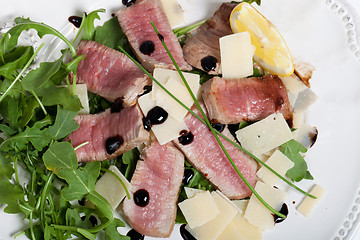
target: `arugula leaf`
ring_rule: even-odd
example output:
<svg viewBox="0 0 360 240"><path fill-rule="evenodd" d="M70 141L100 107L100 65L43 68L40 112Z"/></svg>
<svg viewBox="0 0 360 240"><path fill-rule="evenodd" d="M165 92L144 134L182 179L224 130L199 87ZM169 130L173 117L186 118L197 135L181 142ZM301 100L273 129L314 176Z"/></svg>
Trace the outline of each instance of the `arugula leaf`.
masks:
<svg viewBox="0 0 360 240"><path fill-rule="evenodd" d="M61 64L63 60L63 56L57 60L53 62L44 62L40 64L40 67L29 72L22 80L22 86L23 86L25 90L32 91L37 89L45 85L48 80L60 69Z"/></svg>
<svg viewBox="0 0 360 240"><path fill-rule="evenodd" d="M101 26L96 27L96 29L94 33L94 38L93 40L109 47L115 49L119 46L126 47L128 46L127 50L131 49L129 43L125 34L122 30L116 17L114 17L107 21ZM113 34L109 34L110 31Z"/></svg>
<svg viewBox="0 0 360 240"><path fill-rule="evenodd" d="M106 232L105 240L130 240L131 238L127 236L124 236L119 233L117 229L119 227L125 227L125 225L120 219L116 218L111 222L111 224L105 228L105 234Z"/></svg>
<svg viewBox="0 0 360 240"><path fill-rule="evenodd" d="M285 155L292 161L294 162L294 167L288 170L286 174L291 180L298 182L305 178L306 179L313 179L310 173L307 169L307 164L303 157L301 156L299 152L306 153L307 149L302 145L298 142L293 139L281 145L281 152Z"/></svg>
<svg viewBox="0 0 360 240"><path fill-rule="evenodd" d="M122 162L124 167L120 167L121 171L126 173L123 175L130 181L133 174L134 173L137 161L140 159L140 153L137 148L135 148L125 153L121 156ZM124 169L125 167L125 171Z"/></svg>
<svg viewBox="0 0 360 240"><path fill-rule="evenodd" d="M7 180L0 180L0 191L4 194L0 194L0 202L1 204L5 204L7 205L4 210L4 212L9 213L17 213L21 212L20 207L19 209L18 201L23 201L25 195L22 188L18 185L15 185L11 183Z"/></svg>
<svg viewBox="0 0 360 240"><path fill-rule="evenodd" d="M15 71L22 68L30 59L31 57L34 53L34 51L32 47L19 47L12 51L11 51L4 56L4 64L0 66L0 75L1 75L10 79L15 79L14 75L18 74Z"/></svg>
<svg viewBox="0 0 360 240"><path fill-rule="evenodd" d="M100 19L98 12L99 13L104 13L105 11L105 9L98 9L100 10L93 11L90 13L82 20L83 30L82 40L93 40L94 38L95 28L94 23L95 19Z"/></svg>
<svg viewBox="0 0 360 240"><path fill-rule="evenodd" d="M62 139L67 136L72 132L78 129L79 126L74 119L77 114L77 112L76 112L65 110L58 106L57 114L54 125L50 127L49 128L49 133L53 138L54 140L58 140Z"/></svg>

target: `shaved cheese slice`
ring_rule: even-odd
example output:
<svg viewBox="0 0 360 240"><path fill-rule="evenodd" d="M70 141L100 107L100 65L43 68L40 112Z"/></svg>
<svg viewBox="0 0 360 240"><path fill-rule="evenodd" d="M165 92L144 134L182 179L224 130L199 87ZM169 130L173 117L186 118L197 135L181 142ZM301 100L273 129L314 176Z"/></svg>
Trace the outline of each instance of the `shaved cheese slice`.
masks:
<svg viewBox="0 0 360 240"><path fill-rule="evenodd" d="M212 220L201 226L192 229L191 231L198 240L213 240L217 239L228 225L238 213L237 209L221 196L219 195L217 191L211 192L211 194L220 212L215 219Z"/></svg>
<svg viewBox="0 0 360 240"><path fill-rule="evenodd" d="M154 78L162 84L166 84L170 77L177 80L178 81L182 84L184 84L178 72L174 70L165 69L161 68L155 68L153 72L153 74ZM194 94L197 98L199 97L200 93L199 88L200 90L200 75L191 73L183 72L182 72L190 88ZM156 95L158 90L162 88L154 82L153 82L151 95L153 100L156 100Z"/></svg>
<svg viewBox="0 0 360 240"><path fill-rule="evenodd" d="M209 191L205 191L196 194L191 198L185 200L179 203L178 205L186 219L190 228L193 228L201 226L206 223L214 219L220 212L215 201L211 195Z"/></svg>
<svg viewBox="0 0 360 240"><path fill-rule="evenodd" d="M244 217L248 220L249 223L262 229L271 229L275 226L274 221L273 213L268 209L259 201L255 195L251 195L250 200L246 209ZM258 193L264 200L266 202L276 210L280 210L283 203L286 197L286 193L284 191L275 188L259 181L258 181L255 187L255 189Z"/></svg>
<svg viewBox="0 0 360 240"><path fill-rule="evenodd" d="M185 23L185 19L184 16L183 11L177 0L161 0L162 5L170 25L172 28L182 24Z"/></svg>
<svg viewBox="0 0 360 240"><path fill-rule="evenodd" d="M300 127L303 123L305 118L305 113L303 112L295 111L297 112L293 112L293 116L292 127L296 129Z"/></svg>
<svg viewBox="0 0 360 240"><path fill-rule="evenodd" d="M306 88L306 89L300 92L299 93L293 108L294 108L294 111L302 112L307 110L318 98L318 97L310 88Z"/></svg>
<svg viewBox="0 0 360 240"><path fill-rule="evenodd" d="M249 201L248 199L242 199L240 200L232 200L232 202L239 210L242 214L243 216L244 214Z"/></svg>
<svg viewBox="0 0 360 240"><path fill-rule="evenodd" d="M177 102L171 97L163 90L159 89L156 93L156 97L155 99L156 105L161 107L167 111L169 115L176 119L180 121L184 118L188 111ZM168 80L163 86L174 95L178 99L185 105L190 109L194 102L190 94L185 86L180 82L171 76Z"/></svg>
<svg viewBox="0 0 360 240"><path fill-rule="evenodd" d="M189 131L189 130L184 121L179 121L173 118L172 116L168 115L168 118L162 124L156 125L151 126L151 130L154 134L160 144L162 145L179 137L180 136L180 132L185 131ZM138 102L140 107L142 111L145 116L147 115L148 111L155 107L155 103L156 102L151 99L151 94L146 94L140 97L139 96Z"/></svg>
<svg viewBox="0 0 360 240"><path fill-rule="evenodd" d="M325 193L325 189L318 185L314 185L312 189L311 189L309 193L314 196L318 198L316 199L314 199L308 196L306 196L297 208L298 211L305 216L308 217L312 214L311 213L316 205L319 201L324 195Z"/></svg>
<svg viewBox="0 0 360 240"><path fill-rule="evenodd" d="M217 239L218 240L261 240L262 238L262 230L259 228L249 223L244 217L239 214L237 214L232 221L225 229Z"/></svg>
<svg viewBox="0 0 360 240"><path fill-rule="evenodd" d="M266 161L266 164L282 176L285 177L285 175L288 170L294 166L294 163L278 150L276 150L274 154ZM264 166L260 166L262 167L257 171L257 176L264 182L271 186L273 186L277 184L280 180L280 178L278 177L268 169Z"/></svg>
<svg viewBox="0 0 360 240"><path fill-rule="evenodd" d="M185 192L187 197L190 198L192 198L195 194L203 192L205 192L205 190L198 189L186 187L184 187Z"/></svg>
<svg viewBox="0 0 360 240"><path fill-rule="evenodd" d="M281 113L274 113L262 120L241 129L236 132L237 138L243 147L250 152L257 156L265 153L277 147L293 138L291 131L286 121Z"/></svg>
<svg viewBox="0 0 360 240"><path fill-rule="evenodd" d="M238 79L253 75L253 57L255 50L255 46L252 46L249 32L241 32L221 37L219 40L220 46L221 62L221 66L222 74L223 78L229 78Z"/></svg>
<svg viewBox="0 0 360 240"><path fill-rule="evenodd" d="M316 127L311 126L303 122L299 127L298 129L293 132L294 139L303 145L304 147L309 148L313 145L316 140L318 132Z"/></svg>
<svg viewBox="0 0 360 240"><path fill-rule="evenodd" d="M103 176L96 182L95 187L95 191L105 198L109 203L114 210L120 203L126 195L126 192L122 185L117 178L110 173L109 172L105 172ZM109 170L115 173L121 180L125 185L127 189L131 189L131 185L125 177L118 169L118 168L114 166L109 166Z"/></svg>
<svg viewBox="0 0 360 240"><path fill-rule="evenodd" d="M301 79L294 74L291 75L287 77L281 77L281 79L283 82L287 90L291 92L293 94L297 94L302 91L306 89L307 87L301 80Z"/></svg>

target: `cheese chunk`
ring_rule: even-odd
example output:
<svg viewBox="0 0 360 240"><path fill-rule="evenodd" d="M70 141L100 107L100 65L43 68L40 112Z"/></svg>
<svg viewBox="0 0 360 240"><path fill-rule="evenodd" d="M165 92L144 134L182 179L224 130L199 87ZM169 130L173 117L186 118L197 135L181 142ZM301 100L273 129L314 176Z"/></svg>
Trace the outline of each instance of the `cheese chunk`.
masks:
<svg viewBox="0 0 360 240"><path fill-rule="evenodd" d="M177 0L161 0L164 10L170 25L172 28L182 24L185 23L185 19L184 16L183 11Z"/></svg>
<svg viewBox="0 0 360 240"><path fill-rule="evenodd" d="M191 197L195 196L195 194L203 192L205 192L205 190L198 189L186 187L184 187L184 188L186 195L188 198L193 198Z"/></svg>
<svg viewBox="0 0 360 240"><path fill-rule="evenodd" d="M250 196L250 200L246 209L244 217L248 220L249 223L258 227L262 229L271 229L275 226L274 221L273 213L264 206L257 198L254 194ZM277 210L280 210L283 203L286 197L286 193L284 191L275 188L259 181L258 181L255 187L255 189L258 193L264 200L266 202L272 207Z"/></svg>
<svg viewBox="0 0 360 240"><path fill-rule="evenodd" d="M161 124L151 126L151 130L154 134L160 144L162 145L179 137L181 131L189 131L189 130L184 121L179 121L173 118L172 116L168 115L168 118ZM156 106L154 101L152 100L151 95L150 93L149 93L139 97L138 102L141 109L144 115L146 116L149 110Z"/></svg>
<svg viewBox="0 0 360 240"><path fill-rule="evenodd" d="M303 112L295 111L297 112L293 112L293 128L297 129L298 128L304 123L305 115L305 113Z"/></svg>
<svg viewBox="0 0 360 240"><path fill-rule="evenodd" d="M281 77L281 79L283 82L287 90L293 94L297 94L302 91L306 89L308 87L294 74L291 75L287 77Z"/></svg>
<svg viewBox="0 0 360 240"><path fill-rule="evenodd" d="M302 112L307 110L318 98L318 96L309 88L307 88L300 92L299 93L297 97L293 108L294 110L295 111Z"/></svg>
<svg viewBox="0 0 360 240"><path fill-rule="evenodd" d="M298 129L293 132L294 139L303 145L304 147L309 148L313 145L317 137L317 132L318 134L317 128L309 125L304 122L298 127Z"/></svg>
<svg viewBox="0 0 360 240"><path fill-rule="evenodd" d="M159 68L155 68L153 72L153 75L156 80L162 84L163 84L167 83L170 77L177 80L178 81L182 84L184 84L178 72L174 70ZM191 73L183 72L182 72L190 88L196 97L198 98L200 94L200 75ZM156 100L156 95L158 90L162 88L154 82L153 82L151 94L153 100ZM179 107L181 107L180 104Z"/></svg>
<svg viewBox="0 0 360 240"><path fill-rule="evenodd" d="M187 126L184 121L179 121L171 116L169 115L165 122L161 124L152 126L151 129L158 141L160 145L162 145L175 139L179 137L180 136L180 132L184 131L188 132L189 130Z"/></svg>
<svg viewBox="0 0 360 240"><path fill-rule="evenodd" d="M253 75L253 56L255 51L255 47L251 44L250 35L248 32L242 32L224 36L219 39L220 46L221 62L221 66L222 74L223 78L233 78L238 79Z"/></svg>
<svg viewBox="0 0 360 240"><path fill-rule="evenodd" d="M220 212L215 201L211 195L209 191L205 191L196 194L191 198L185 200L179 203L178 205L186 219L190 228L193 228L201 226L206 223L214 219Z"/></svg>
<svg viewBox="0 0 360 240"><path fill-rule="evenodd" d="M314 199L308 196L306 196L297 208L298 211L305 216L308 217L312 214L311 213L316 205L323 196L325 193L325 189L318 185L314 185L312 189L311 189L309 193L314 196L318 198L316 199Z"/></svg>
<svg viewBox="0 0 360 240"><path fill-rule="evenodd" d="M214 219L201 226L191 229L191 233L193 233L197 240L214 240L218 238L228 225L238 213L237 209L221 196L219 195L217 191L211 192L211 194L220 212Z"/></svg>
<svg viewBox="0 0 360 240"><path fill-rule="evenodd" d="M250 152L257 156L265 153L277 147L293 138L291 131L286 121L281 113L275 113L270 115L264 119L241 129L236 132L237 138L243 147Z"/></svg>
<svg viewBox="0 0 360 240"><path fill-rule="evenodd" d="M126 192L122 185L117 178L110 173L109 172L105 172L103 176L96 182L95 187L95 191L105 198L109 203L114 210L120 203L126 195ZM131 185L128 181L118 169L118 168L114 166L109 166L109 170L113 172L119 177L126 187L128 189L130 189Z"/></svg>
<svg viewBox="0 0 360 240"><path fill-rule="evenodd" d="M285 177L286 172L295 165L294 164L294 163L278 150L276 150L274 154L266 161L266 164L282 176ZM273 186L277 184L280 180L280 178L278 177L264 166L260 166L262 167L257 171L257 176L264 182L271 186Z"/></svg>
<svg viewBox="0 0 360 240"><path fill-rule="evenodd" d="M183 120L188 111L177 102L171 97L163 90L159 89L156 93L156 97L155 99L156 105L161 107L167 111L171 116L179 121ZM168 81L164 84L163 84L165 88L169 91L178 99L185 105L190 109L194 102L190 94L185 86L173 77L169 77Z"/></svg>
<svg viewBox="0 0 360 240"><path fill-rule="evenodd" d="M262 238L262 230L259 228L249 223L244 217L239 214L237 214L232 221L225 229L217 239L218 240L261 240Z"/></svg>
<svg viewBox="0 0 360 240"><path fill-rule="evenodd" d="M248 199L243 199L239 200L232 200L232 202L238 209L242 214L240 215L244 215L245 211L249 201Z"/></svg>

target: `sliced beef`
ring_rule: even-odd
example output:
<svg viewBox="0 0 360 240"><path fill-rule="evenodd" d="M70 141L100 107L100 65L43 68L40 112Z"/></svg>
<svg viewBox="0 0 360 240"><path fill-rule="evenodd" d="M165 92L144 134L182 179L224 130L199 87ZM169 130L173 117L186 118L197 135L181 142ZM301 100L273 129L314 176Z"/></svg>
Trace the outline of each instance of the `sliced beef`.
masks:
<svg viewBox="0 0 360 240"><path fill-rule="evenodd" d="M185 139L190 139L190 141L184 141L181 138L174 141L175 145L183 152L191 164L199 171L215 186L224 194L231 199L241 199L250 195L251 191L245 184L237 173L220 147L210 130L201 122L191 114L188 114L185 118L185 122L190 131L188 136L184 135ZM250 157L230 143L220 137L221 141L239 170L252 186L254 186L256 182L256 177L257 163ZM235 141L234 137L232 136L227 127L223 127L222 133L226 136ZM193 110L199 115L199 111L196 109Z"/></svg>
<svg viewBox="0 0 360 240"><path fill-rule="evenodd" d="M163 38L175 60L182 70L191 70L191 67L184 61L182 50L177 38L173 33L166 16L160 1L158 0L137 0L134 4L124 9L120 9L117 13L118 20L122 29L126 35L131 45L139 59L147 70L151 71L156 67L175 69L170 58L164 48L159 38ZM157 36L150 22L152 21L155 25L162 36Z"/></svg>
<svg viewBox="0 0 360 240"><path fill-rule="evenodd" d="M273 113L278 112L282 113L285 119L289 119L291 117L290 106L286 88L280 78L274 75L268 75L266 76L257 78L227 79L216 77L203 84L202 95L208 111L209 113L209 118L217 122L227 124L233 124L245 121L256 121L264 118Z"/></svg>
<svg viewBox="0 0 360 240"><path fill-rule="evenodd" d="M157 142L153 142L152 144L144 148L141 157L143 159L138 161L135 172L131 180L132 188L130 191L131 199L125 199L123 203L123 211L127 220L135 230L144 235L155 237L169 237L174 227L177 208L177 202L179 189L182 181L184 170L184 155L170 143L161 145Z"/></svg>
<svg viewBox="0 0 360 240"><path fill-rule="evenodd" d="M232 10L236 5L232 3L223 3L213 16L213 17L206 21L199 29L186 43L183 48L185 60L192 66L196 68L201 69L211 74L219 74L221 70L220 67L220 53L219 38L220 38L226 35L232 34L229 21L230 14Z"/></svg>
<svg viewBox="0 0 360 240"><path fill-rule="evenodd" d="M71 140L73 146L75 147L88 141L89 143L81 147L76 150L77 157L79 162L83 162L100 161L114 158L119 155L136 147L149 139L149 133L144 129L142 121L143 115L138 105L132 105L134 106L124 108L120 112L112 113L108 110L102 113L93 115L79 115L75 117L76 122L80 125L78 129L72 133L70 135L67 140Z"/></svg>
<svg viewBox="0 0 360 240"><path fill-rule="evenodd" d="M126 107L136 103L137 96L144 92L144 86L151 85L151 79L123 53L115 50L93 41L82 41L79 45L77 52L78 55L84 55L87 57L79 63L77 70L77 82L86 84L89 91L93 92L111 101L121 99Z"/></svg>

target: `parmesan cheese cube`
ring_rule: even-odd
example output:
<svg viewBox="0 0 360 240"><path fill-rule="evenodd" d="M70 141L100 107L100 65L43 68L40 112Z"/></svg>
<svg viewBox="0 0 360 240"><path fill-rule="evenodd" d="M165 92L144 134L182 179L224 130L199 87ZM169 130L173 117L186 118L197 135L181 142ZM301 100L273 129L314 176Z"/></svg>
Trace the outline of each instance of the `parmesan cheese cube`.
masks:
<svg viewBox="0 0 360 240"><path fill-rule="evenodd" d="M163 90L159 89L156 93L156 105L161 107L167 111L171 116L179 121L183 120L188 111L177 102L171 97ZM178 99L185 105L190 109L194 102L190 94L185 86L173 77L169 77L168 81L163 86L174 95Z"/></svg>
<svg viewBox="0 0 360 240"><path fill-rule="evenodd" d="M237 79L242 78L249 76L253 74L253 56L255 51L255 47L251 43L250 34L247 32L242 32L224 36L219 39L220 46L221 62L221 66L222 74L223 78L233 78Z"/></svg>
<svg viewBox="0 0 360 240"><path fill-rule="evenodd" d="M257 198L254 194L252 194L249 201L248 205L246 209L244 217L248 220L249 223L262 229L271 229L275 226L274 221L273 213L262 204ZM264 200L266 202L272 207L277 210L280 210L283 203L286 197L286 193L284 191L275 188L259 181L258 181L255 187L255 189L258 193Z"/></svg>
<svg viewBox="0 0 360 240"><path fill-rule="evenodd" d="M293 108L294 110L295 111L302 112L307 110L318 98L316 94L309 88L307 88L300 92L299 93Z"/></svg>
<svg viewBox="0 0 360 240"><path fill-rule="evenodd" d="M288 170L294 166L294 163L278 150L276 150L274 154L266 161L266 164L282 176L285 177L285 175ZM257 176L264 182L271 186L275 185L279 182L280 178L278 177L264 166L260 166L262 167L257 171Z"/></svg>
<svg viewBox="0 0 360 240"><path fill-rule="evenodd" d="M287 77L281 77L281 79L283 82L287 90L293 94L297 94L302 91L306 89L308 87L294 74L291 75Z"/></svg>
<svg viewBox="0 0 360 240"><path fill-rule="evenodd" d="M325 189L318 185L314 185L312 189L311 189L309 193L314 196L318 198L316 199L314 199L308 196L306 196L297 208L298 211L305 216L308 217L312 214L311 213L316 205L319 201L324 195L325 193Z"/></svg>
<svg viewBox="0 0 360 240"><path fill-rule="evenodd" d="M217 191L211 192L211 194L219 210L219 214L212 220L201 226L192 229L191 231L198 240L214 240L218 238L228 225L238 213L237 209L221 196L219 195Z"/></svg>
<svg viewBox="0 0 360 240"><path fill-rule="evenodd" d="M178 72L173 70L160 68L155 68L153 72L153 75L156 80L162 84L163 84L167 83L170 77L177 80L178 81L182 84L184 84ZM198 98L200 94L200 75L191 73L183 72L182 72L190 88L196 97ZM154 82L153 82L151 94L153 100L156 100L156 95L158 90L162 88ZM181 107L180 104L179 107Z"/></svg>
<svg viewBox="0 0 360 240"><path fill-rule="evenodd" d="M182 24L185 23L185 19L184 16L183 11L177 0L161 0L162 5L170 25L172 28L174 27Z"/></svg>
<svg viewBox="0 0 360 240"><path fill-rule="evenodd" d="M189 130L184 121L179 121L173 118L172 116L168 115L167 119L161 124L152 126L151 129L158 141L161 145L173 140L180 136L180 132L184 130L189 132ZM151 99L151 94L146 94L140 97L139 96L138 102L140 107L142 111L145 116L147 115L148 111L155 107L155 103L156 102Z"/></svg>
<svg viewBox="0 0 360 240"><path fill-rule="evenodd" d="M96 182L95 187L95 191L105 198L109 203L114 210L120 203L126 195L126 192L122 185L116 177L112 174L108 172L105 172L103 176ZM131 189L131 185L121 172L119 171L117 167L113 166L109 166L109 170L115 173L121 180L123 182L127 189Z"/></svg>
<svg viewBox="0 0 360 240"><path fill-rule="evenodd" d="M180 136L180 132L184 131L188 132L189 130L187 126L184 121L179 121L171 116L169 115L165 122L161 124L152 126L151 129L158 141L160 145L162 145L179 137Z"/></svg>
<svg viewBox="0 0 360 240"><path fill-rule="evenodd" d="M203 192L205 192L205 190L198 189L186 187L184 187L184 188L186 195L188 198L193 198L191 197L195 196L195 194Z"/></svg>
<svg viewBox="0 0 360 240"><path fill-rule="evenodd" d="M244 217L239 214L237 214L232 221L225 229L217 239L218 240L261 240L262 238L262 230L259 228L249 223Z"/></svg>
<svg viewBox="0 0 360 240"><path fill-rule="evenodd" d="M264 119L246 127L239 130L236 133L237 138L243 147L250 152L257 156L265 153L277 147L293 138L291 131L286 121L281 113L275 113L270 115Z"/></svg>
<svg viewBox="0 0 360 240"><path fill-rule="evenodd" d="M196 194L191 198L185 200L179 203L178 205L186 219L190 228L193 228L201 226L206 223L214 219L220 212L215 201L211 195L209 191L205 191Z"/></svg>
<svg viewBox="0 0 360 240"><path fill-rule="evenodd" d="M304 122L299 126L299 128L293 132L294 139L298 142L302 144L304 147L309 148L313 145L316 140L318 131L317 132L317 128L309 125Z"/></svg>

